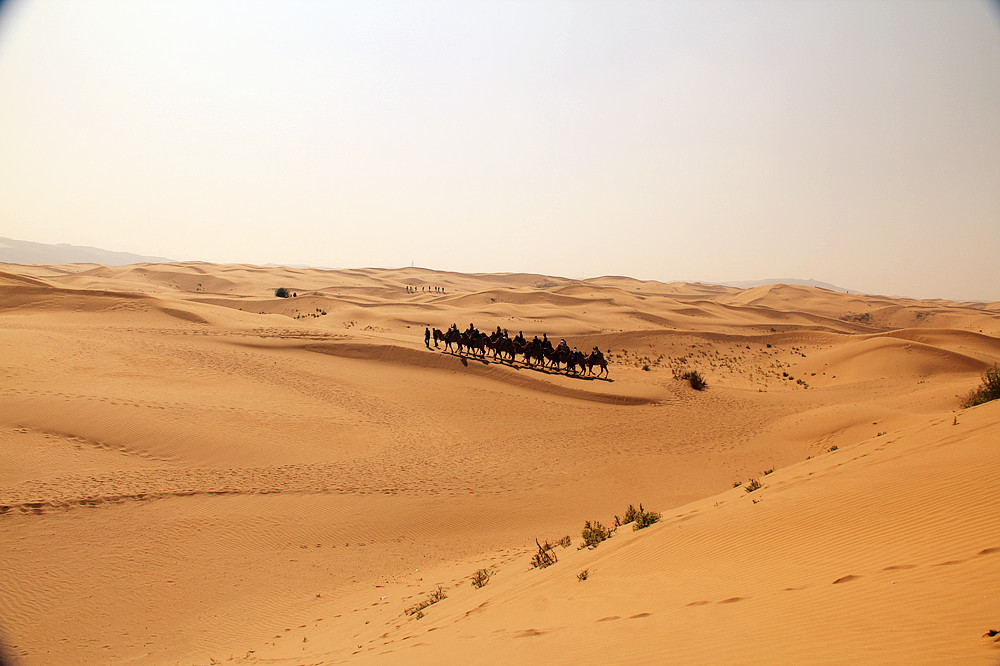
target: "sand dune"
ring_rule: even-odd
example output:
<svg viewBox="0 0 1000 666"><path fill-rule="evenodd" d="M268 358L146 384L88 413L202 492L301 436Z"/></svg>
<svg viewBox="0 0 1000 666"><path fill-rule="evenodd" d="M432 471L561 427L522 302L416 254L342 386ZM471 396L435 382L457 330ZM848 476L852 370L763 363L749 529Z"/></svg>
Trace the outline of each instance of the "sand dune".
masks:
<svg viewBox="0 0 1000 666"><path fill-rule="evenodd" d="M17 664L172 663L511 662L715 663L725 660L792 662L997 663L1000 647L981 634L1000 625L994 590L1000 588L1000 488L996 476L1000 406L958 407L983 370L1000 361L1000 306L896 299L780 284L749 289L604 277L581 281L522 274L461 274L416 268L328 270L187 263L117 266L0 264L0 331L5 351L0 372L0 645ZM572 346L604 349L610 361L608 378L583 377L425 348L422 332L456 323L568 339ZM584 520L612 521L630 502L663 512L662 522L637 533L625 527L595 550L577 549ZM550 569L529 567L534 541L568 535L574 540ZM440 586L447 596L416 619L404 612ZM675 376L693 369L706 376L710 389L699 393ZM486 587L474 589L468 578L479 567L496 572ZM277 299L277 286L297 295ZM751 478L764 486L746 493Z"/></svg>

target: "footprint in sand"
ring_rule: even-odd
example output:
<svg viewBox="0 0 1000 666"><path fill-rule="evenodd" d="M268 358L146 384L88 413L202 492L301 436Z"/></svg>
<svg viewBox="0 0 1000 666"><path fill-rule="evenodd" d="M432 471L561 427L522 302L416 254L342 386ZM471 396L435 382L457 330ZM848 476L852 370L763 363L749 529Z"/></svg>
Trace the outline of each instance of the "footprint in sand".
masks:
<svg viewBox="0 0 1000 666"><path fill-rule="evenodd" d="M903 564L901 565L892 565L884 567L883 571L905 570L912 569L917 567L917 565L911 564Z"/></svg>
<svg viewBox="0 0 1000 666"><path fill-rule="evenodd" d="M641 612L628 617L628 619L636 619L643 618L651 616L651 613L647 612Z"/></svg>
<svg viewBox="0 0 1000 666"><path fill-rule="evenodd" d="M985 555L997 553L1000 553L1000 547L990 547L992 548L987 548L980 551L977 555Z"/></svg>
<svg viewBox="0 0 1000 666"><path fill-rule="evenodd" d="M847 582L855 580L861 577L860 576L854 575L846 575L832 582L832 584L838 584Z"/></svg>
<svg viewBox="0 0 1000 666"><path fill-rule="evenodd" d="M724 604L735 603L745 599L742 597L737 597L731 597L723 600L717 603Z"/></svg>
<svg viewBox="0 0 1000 666"><path fill-rule="evenodd" d="M699 606L706 605L710 603L712 603L708 600L701 600L692 602L686 604L686 606Z"/></svg>
<svg viewBox="0 0 1000 666"><path fill-rule="evenodd" d="M596 621L598 622L602 622L611 621L615 620L620 619L620 616L607 616Z"/></svg>

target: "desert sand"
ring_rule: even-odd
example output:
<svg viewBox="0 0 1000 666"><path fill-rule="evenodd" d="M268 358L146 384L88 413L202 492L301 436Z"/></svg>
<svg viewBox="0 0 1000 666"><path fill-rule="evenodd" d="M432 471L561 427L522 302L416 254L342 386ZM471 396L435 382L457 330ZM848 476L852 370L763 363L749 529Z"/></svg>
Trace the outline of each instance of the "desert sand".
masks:
<svg viewBox="0 0 1000 666"><path fill-rule="evenodd" d="M0 631L3 653L15 664L660 663L999 663L1000 644L982 635L1000 622L1000 401L962 410L959 401L1000 358L1000 305L843 294L814 287L775 285L748 289L606 277L581 281L525 274L459 274L415 268L328 270L191 263L125 265L0 265ZM608 378L580 377L463 356L424 346L424 326L445 329L453 323L567 339L572 346L609 352ZM663 518L640 532L626 524L595 549L579 548L584 520L611 525L628 505L641 503ZM550 568L530 567L536 543L567 536L573 539ZM709 382L700 393L674 375L696 368ZM410 610L439 589L446 597L415 615ZM475 589L469 577L480 568L493 573L487 585ZM296 295L275 298L279 286Z"/></svg>

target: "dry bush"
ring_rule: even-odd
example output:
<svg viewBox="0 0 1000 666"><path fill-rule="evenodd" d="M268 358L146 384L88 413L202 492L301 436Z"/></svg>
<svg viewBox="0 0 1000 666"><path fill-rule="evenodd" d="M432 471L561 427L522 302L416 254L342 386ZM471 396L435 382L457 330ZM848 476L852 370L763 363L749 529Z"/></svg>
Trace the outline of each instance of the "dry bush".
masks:
<svg viewBox="0 0 1000 666"><path fill-rule="evenodd" d="M423 611L426 608L442 600L447 597L443 589L439 586L435 591L430 594L428 598L411 607L404 610L405 615L414 616L417 620L424 616Z"/></svg>
<svg viewBox="0 0 1000 666"><path fill-rule="evenodd" d="M688 381L693 389L701 391L707 388L707 382L701 374L696 369L691 371L687 371L682 373L680 378Z"/></svg>
<svg viewBox="0 0 1000 666"><path fill-rule="evenodd" d="M472 575L471 580L473 586L478 589L484 587L489 581L493 572L486 569L479 569Z"/></svg>
<svg viewBox="0 0 1000 666"><path fill-rule="evenodd" d="M551 544L547 540L542 546L536 538L536 545L538 549L531 562L531 566L535 568L544 568L556 563L558 559Z"/></svg>
<svg viewBox="0 0 1000 666"><path fill-rule="evenodd" d="M745 491L748 493L752 492L762 487L762 486L758 479L751 479L747 486L745 487Z"/></svg>
<svg viewBox="0 0 1000 666"><path fill-rule="evenodd" d="M973 390L966 396L961 405L964 408L968 408L994 400L1000 399L1000 365L994 365L993 368L987 369L983 374L980 386Z"/></svg>

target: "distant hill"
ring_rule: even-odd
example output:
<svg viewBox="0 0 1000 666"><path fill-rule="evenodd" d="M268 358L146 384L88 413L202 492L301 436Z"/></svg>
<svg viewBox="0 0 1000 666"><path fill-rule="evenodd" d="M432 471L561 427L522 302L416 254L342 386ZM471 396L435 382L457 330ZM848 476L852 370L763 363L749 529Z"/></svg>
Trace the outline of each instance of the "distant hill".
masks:
<svg viewBox="0 0 1000 666"><path fill-rule="evenodd" d="M146 256L124 252L116 252L93 247L62 244L45 244L0 237L0 262L23 264L46 264L93 263L111 266L117 266L147 262L155 263L170 262L173 260L161 257Z"/></svg>
<svg viewBox="0 0 1000 666"><path fill-rule="evenodd" d="M729 286L744 289L767 285L780 284L807 286L817 287L848 294L858 294L862 293L828 283L818 281L810 279L784 278L778 279L768 279L752 281L741 281L718 283L724 286Z"/></svg>

